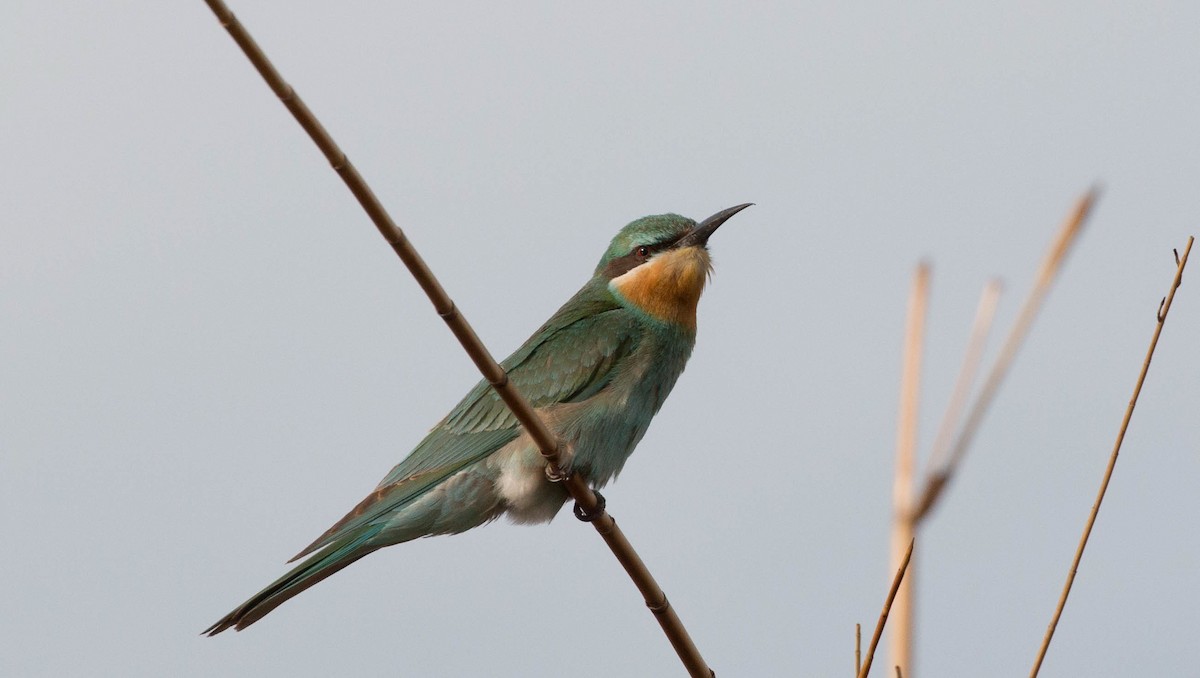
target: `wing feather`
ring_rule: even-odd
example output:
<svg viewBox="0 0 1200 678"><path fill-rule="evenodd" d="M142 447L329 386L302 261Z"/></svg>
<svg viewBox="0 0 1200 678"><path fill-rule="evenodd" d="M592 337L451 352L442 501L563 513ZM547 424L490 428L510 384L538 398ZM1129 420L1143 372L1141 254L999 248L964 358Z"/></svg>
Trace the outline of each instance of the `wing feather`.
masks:
<svg viewBox="0 0 1200 678"><path fill-rule="evenodd" d="M586 400L605 388L622 359L636 348L639 334L635 318L604 293L600 295L590 282L509 358L501 363L515 386L536 409L554 404ZM481 380L441 422L422 440L410 454L383 478L376 490L336 524L292 560L307 555L368 524L385 522L390 516L456 472L488 456L521 434L519 422L487 382Z"/></svg>

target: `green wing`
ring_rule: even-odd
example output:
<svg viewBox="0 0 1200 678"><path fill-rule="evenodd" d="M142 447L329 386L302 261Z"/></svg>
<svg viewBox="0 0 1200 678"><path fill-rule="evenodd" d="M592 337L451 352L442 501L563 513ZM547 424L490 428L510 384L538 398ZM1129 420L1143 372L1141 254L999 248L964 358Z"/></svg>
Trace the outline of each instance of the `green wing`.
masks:
<svg viewBox="0 0 1200 678"><path fill-rule="evenodd" d="M607 386L615 369L636 346L638 336L636 319L590 282L512 355L501 363L515 387L536 407L585 400ZM299 558L327 545L362 526L386 518L455 473L495 452L520 434L519 422L487 382L481 380L405 459L388 473L374 492L294 559Z"/></svg>

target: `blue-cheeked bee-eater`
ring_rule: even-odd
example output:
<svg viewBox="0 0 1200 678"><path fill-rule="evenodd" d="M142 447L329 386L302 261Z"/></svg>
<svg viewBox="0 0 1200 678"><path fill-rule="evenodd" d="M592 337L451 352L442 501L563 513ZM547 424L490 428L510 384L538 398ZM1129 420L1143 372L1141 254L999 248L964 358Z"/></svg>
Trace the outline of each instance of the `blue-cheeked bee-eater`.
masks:
<svg viewBox="0 0 1200 678"><path fill-rule="evenodd" d="M592 487L601 487L618 474L682 372L695 344L697 304L712 268L706 244L713 232L748 203L719 212L700 223L675 214L648 216L629 223L613 238L589 281L501 365L562 444L563 470L583 476ZM482 380L354 509L291 560L308 558L207 629L208 635L249 626L287 600L377 549L425 536L460 533L506 515L519 524L550 521L569 497L564 487L547 477L544 458L518 421L487 382Z"/></svg>

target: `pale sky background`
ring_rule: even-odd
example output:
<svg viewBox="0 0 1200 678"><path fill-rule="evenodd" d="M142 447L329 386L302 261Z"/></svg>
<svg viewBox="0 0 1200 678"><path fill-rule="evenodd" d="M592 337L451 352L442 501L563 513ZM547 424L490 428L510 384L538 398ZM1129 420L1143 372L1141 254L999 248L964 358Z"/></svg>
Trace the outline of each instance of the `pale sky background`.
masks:
<svg viewBox="0 0 1200 678"><path fill-rule="evenodd" d="M1015 316L1049 240L1079 193L1097 181L1106 191L957 479L919 539L918 676L1025 676L1047 625L1175 266L1170 253L1200 227L1200 3L721 3L313 3L237 0L232 7L350 155L498 358L513 350L585 280L614 232L636 216L674 211L699 219L738 202L757 202L714 236L715 278L701 305L699 339L691 364L617 483L606 492L611 509L664 587L718 676L838 676L852 672L854 623L872 628L891 576L887 547L901 335L911 270L924 257L935 266L920 437L927 450L954 380L981 285L994 274L1007 281L988 360ZM0 205L0 676L674 676L684 672L632 585L592 530L564 514L548 527L489 526L458 537L423 540L379 552L294 599L246 632L202 639L200 631L286 570L283 563L362 498L478 378L469 361L341 183L201 2L46 3L9 0L0 7ZM1184 278L1071 599L1042 676L1195 676L1200 563L1200 263Z"/></svg>

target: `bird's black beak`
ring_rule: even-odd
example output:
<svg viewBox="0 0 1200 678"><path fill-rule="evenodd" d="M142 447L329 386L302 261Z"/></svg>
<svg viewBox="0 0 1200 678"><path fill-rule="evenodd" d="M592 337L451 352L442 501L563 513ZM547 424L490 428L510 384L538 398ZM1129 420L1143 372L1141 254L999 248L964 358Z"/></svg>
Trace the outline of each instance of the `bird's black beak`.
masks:
<svg viewBox="0 0 1200 678"><path fill-rule="evenodd" d="M693 230L678 241L676 246L680 248L694 246L704 247L712 233L730 218L739 212L754 204L752 203L745 203L721 211L704 220Z"/></svg>

